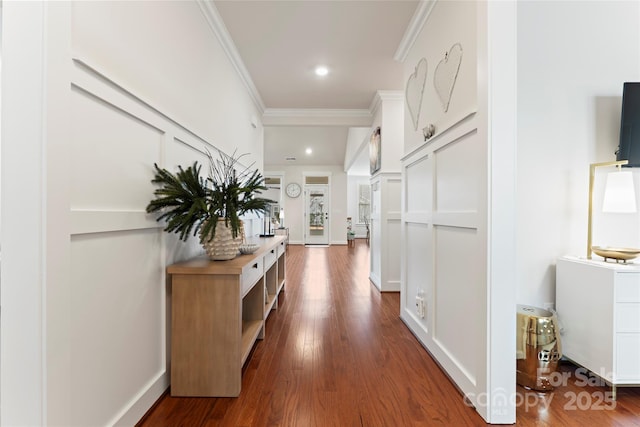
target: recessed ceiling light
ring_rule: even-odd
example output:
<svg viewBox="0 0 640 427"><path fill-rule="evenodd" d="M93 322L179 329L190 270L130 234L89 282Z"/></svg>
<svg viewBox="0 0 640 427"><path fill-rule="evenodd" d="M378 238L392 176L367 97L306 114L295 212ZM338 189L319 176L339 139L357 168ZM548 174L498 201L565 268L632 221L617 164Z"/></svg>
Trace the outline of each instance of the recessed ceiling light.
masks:
<svg viewBox="0 0 640 427"><path fill-rule="evenodd" d="M327 67L325 66L317 66L315 70L315 74L318 76L322 77L327 75L329 71Z"/></svg>
<svg viewBox="0 0 640 427"><path fill-rule="evenodd" d="M308 155L312 154L312 150L311 148L307 148L305 151L307 155Z"/></svg>

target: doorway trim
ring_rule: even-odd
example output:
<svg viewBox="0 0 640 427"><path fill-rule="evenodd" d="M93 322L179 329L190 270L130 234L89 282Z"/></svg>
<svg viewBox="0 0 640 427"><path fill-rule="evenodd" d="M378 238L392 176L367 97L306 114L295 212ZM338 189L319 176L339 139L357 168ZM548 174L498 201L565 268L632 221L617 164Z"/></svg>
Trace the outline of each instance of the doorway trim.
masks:
<svg viewBox="0 0 640 427"><path fill-rule="evenodd" d="M302 173L303 179L303 188L304 204L302 221L303 241L305 245L310 244L308 241L307 226L307 217L308 213L307 198L307 192L316 187L327 187L327 204L326 213L328 214L328 218L326 230L327 236L327 242L322 244L311 244L315 246L331 245L331 231L332 215L331 208L332 186L331 182L332 173L328 171L305 171ZM322 184L308 183L308 177L314 178L315 177L326 177L328 182Z"/></svg>

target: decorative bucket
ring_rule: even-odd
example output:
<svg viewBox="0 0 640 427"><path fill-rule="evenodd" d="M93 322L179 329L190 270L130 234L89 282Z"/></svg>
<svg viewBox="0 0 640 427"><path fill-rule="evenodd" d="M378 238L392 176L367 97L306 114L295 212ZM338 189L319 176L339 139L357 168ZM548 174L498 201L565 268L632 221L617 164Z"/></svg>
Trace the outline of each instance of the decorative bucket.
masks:
<svg viewBox="0 0 640 427"><path fill-rule="evenodd" d="M546 391L553 390L552 378L558 367L558 362L562 355L561 344L556 315L549 311L540 308L523 305L517 305L517 320L516 377L517 383L527 388L539 391Z"/></svg>

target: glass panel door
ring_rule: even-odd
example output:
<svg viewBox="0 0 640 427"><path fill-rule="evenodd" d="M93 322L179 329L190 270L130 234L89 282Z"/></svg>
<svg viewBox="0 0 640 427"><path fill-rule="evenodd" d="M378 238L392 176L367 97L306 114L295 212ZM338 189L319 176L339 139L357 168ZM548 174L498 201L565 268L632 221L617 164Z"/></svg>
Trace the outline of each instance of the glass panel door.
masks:
<svg viewBox="0 0 640 427"><path fill-rule="evenodd" d="M327 185L309 185L305 187L306 208L305 217L305 244L311 244L328 245L329 243L329 188Z"/></svg>

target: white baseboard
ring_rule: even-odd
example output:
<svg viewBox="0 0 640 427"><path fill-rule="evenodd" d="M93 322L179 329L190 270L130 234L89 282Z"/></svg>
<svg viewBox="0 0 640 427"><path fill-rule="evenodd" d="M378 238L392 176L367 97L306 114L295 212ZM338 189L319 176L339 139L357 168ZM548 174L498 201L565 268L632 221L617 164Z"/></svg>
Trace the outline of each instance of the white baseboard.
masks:
<svg viewBox="0 0 640 427"><path fill-rule="evenodd" d="M380 292L381 289L380 282L380 278L377 276L371 273L370 274L369 279L375 286Z"/></svg>
<svg viewBox="0 0 640 427"><path fill-rule="evenodd" d="M401 288L401 286L400 281L387 281L382 287L381 291L384 292L400 292Z"/></svg>
<svg viewBox="0 0 640 427"><path fill-rule="evenodd" d="M114 417L113 422L108 423L108 425L121 426L135 426L140 420L169 387L169 373L165 370L156 380L152 380L150 384L146 387L118 414Z"/></svg>

